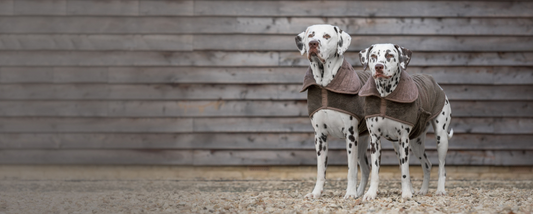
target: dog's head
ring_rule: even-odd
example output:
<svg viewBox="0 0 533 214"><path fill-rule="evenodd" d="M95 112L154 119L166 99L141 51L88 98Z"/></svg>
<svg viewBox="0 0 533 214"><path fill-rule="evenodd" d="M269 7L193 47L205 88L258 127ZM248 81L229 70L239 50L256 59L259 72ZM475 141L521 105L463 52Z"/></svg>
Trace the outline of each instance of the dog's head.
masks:
<svg viewBox="0 0 533 214"><path fill-rule="evenodd" d="M404 48L394 44L375 44L366 49L359 52L360 60L365 70L369 67L372 73L372 77L377 78L383 78L387 79L390 78L396 74L405 70L410 61L412 53L409 49Z"/></svg>
<svg viewBox="0 0 533 214"><path fill-rule="evenodd" d="M324 63L326 59L339 56L344 54L351 42L351 37L345 32L340 29L336 26L328 25L312 25L303 32L299 34L295 37L295 41L298 49L302 55L307 52L307 58L311 61Z"/></svg>

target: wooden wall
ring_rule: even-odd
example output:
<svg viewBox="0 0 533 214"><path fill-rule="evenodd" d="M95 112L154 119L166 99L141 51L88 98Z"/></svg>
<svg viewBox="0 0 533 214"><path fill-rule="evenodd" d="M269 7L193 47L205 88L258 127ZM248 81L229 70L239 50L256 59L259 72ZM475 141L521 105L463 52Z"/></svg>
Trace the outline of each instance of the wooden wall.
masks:
<svg viewBox="0 0 533 214"><path fill-rule="evenodd" d="M448 165L533 165L533 1L257 1L93 0L0 0L0 164L161 164L184 165L314 165L316 160L312 138L312 128L307 117L305 94L298 93L308 62L296 49L294 36L313 24L325 23L337 25L352 36L352 43L345 56L357 69L361 69L357 53L372 44L390 42L405 46L414 52L408 72L432 74L446 91L452 106L454 136L451 141L447 158ZM330 143L329 164L343 165L347 163L343 140L335 140ZM397 164L391 143L384 143L383 164ZM435 139L431 133L427 144L431 161L437 163Z"/></svg>

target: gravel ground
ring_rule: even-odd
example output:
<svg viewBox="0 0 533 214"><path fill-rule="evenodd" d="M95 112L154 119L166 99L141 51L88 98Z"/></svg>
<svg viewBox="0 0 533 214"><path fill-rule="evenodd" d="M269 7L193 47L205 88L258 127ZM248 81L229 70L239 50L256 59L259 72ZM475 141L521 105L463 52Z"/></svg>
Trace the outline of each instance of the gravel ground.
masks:
<svg viewBox="0 0 533 214"><path fill-rule="evenodd" d="M432 196L436 189L436 181L430 181L430 193L425 196L416 196L409 200L400 199L400 180L382 179L377 200L364 202L359 199L342 199L347 180L328 180L322 199L303 199L304 195L313 189L314 180L266 181L249 180L241 181L170 181L166 180L106 181L0 181L0 213L201 213L359 213L363 212L390 213L531 213L533 209L533 180L448 180L447 185L448 196ZM412 180L415 189L421 186L421 180Z"/></svg>

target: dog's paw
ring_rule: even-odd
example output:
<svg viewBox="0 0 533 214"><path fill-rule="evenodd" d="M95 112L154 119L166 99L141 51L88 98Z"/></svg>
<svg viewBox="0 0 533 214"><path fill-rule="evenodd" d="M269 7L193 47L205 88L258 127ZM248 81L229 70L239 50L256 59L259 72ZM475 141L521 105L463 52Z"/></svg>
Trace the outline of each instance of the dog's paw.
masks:
<svg viewBox="0 0 533 214"><path fill-rule="evenodd" d="M405 192L402 192L402 198L407 199L408 199L412 198L413 194L409 191Z"/></svg>
<svg viewBox="0 0 533 214"><path fill-rule="evenodd" d="M427 189L424 190L422 189L418 191L417 194L418 195L426 195L428 191Z"/></svg>
<svg viewBox="0 0 533 214"><path fill-rule="evenodd" d="M347 192L345 196L344 195L344 199L348 199L352 198L354 199L358 198L358 196L356 192Z"/></svg>
<svg viewBox="0 0 533 214"><path fill-rule="evenodd" d="M443 191L438 190L435 195L440 196L445 196L446 195L446 191L442 190Z"/></svg>
<svg viewBox="0 0 533 214"><path fill-rule="evenodd" d="M363 200L363 201L367 201L374 200L377 196L377 192L373 191L375 192L371 192L369 191L364 195Z"/></svg>
<svg viewBox="0 0 533 214"><path fill-rule="evenodd" d="M304 196L304 198L311 199L317 199L321 197L321 192L315 193L316 192L311 192L313 193L310 193Z"/></svg>

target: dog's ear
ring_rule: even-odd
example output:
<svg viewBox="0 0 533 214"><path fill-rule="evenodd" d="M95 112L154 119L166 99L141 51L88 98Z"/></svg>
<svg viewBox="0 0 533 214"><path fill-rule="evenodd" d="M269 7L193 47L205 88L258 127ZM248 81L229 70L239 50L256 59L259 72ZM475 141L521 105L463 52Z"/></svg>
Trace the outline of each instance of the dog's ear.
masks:
<svg viewBox="0 0 533 214"><path fill-rule="evenodd" d="M374 45L370 46L370 47L363 50L359 52L359 55L360 61L363 66L363 71L364 71L368 68L369 56L370 51L373 49Z"/></svg>
<svg viewBox="0 0 533 214"><path fill-rule="evenodd" d="M306 39L305 35L307 31L307 30L303 32L302 32L295 37L295 39L296 45L302 56L306 51L306 47L304 43L305 37Z"/></svg>
<svg viewBox="0 0 533 214"><path fill-rule="evenodd" d="M334 26L334 29L337 33L338 37L338 41L337 54L339 55L343 55L344 53L348 48L351 42L351 36L336 26Z"/></svg>
<svg viewBox="0 0 533 214"><path fill-rule="evenodd" d="M404 70L405 70L410 61L412 53L409 49L403 47L397 46L399 45L394 45L394 47L398 50L399 54L399 64L403 71Z"/></svg>

